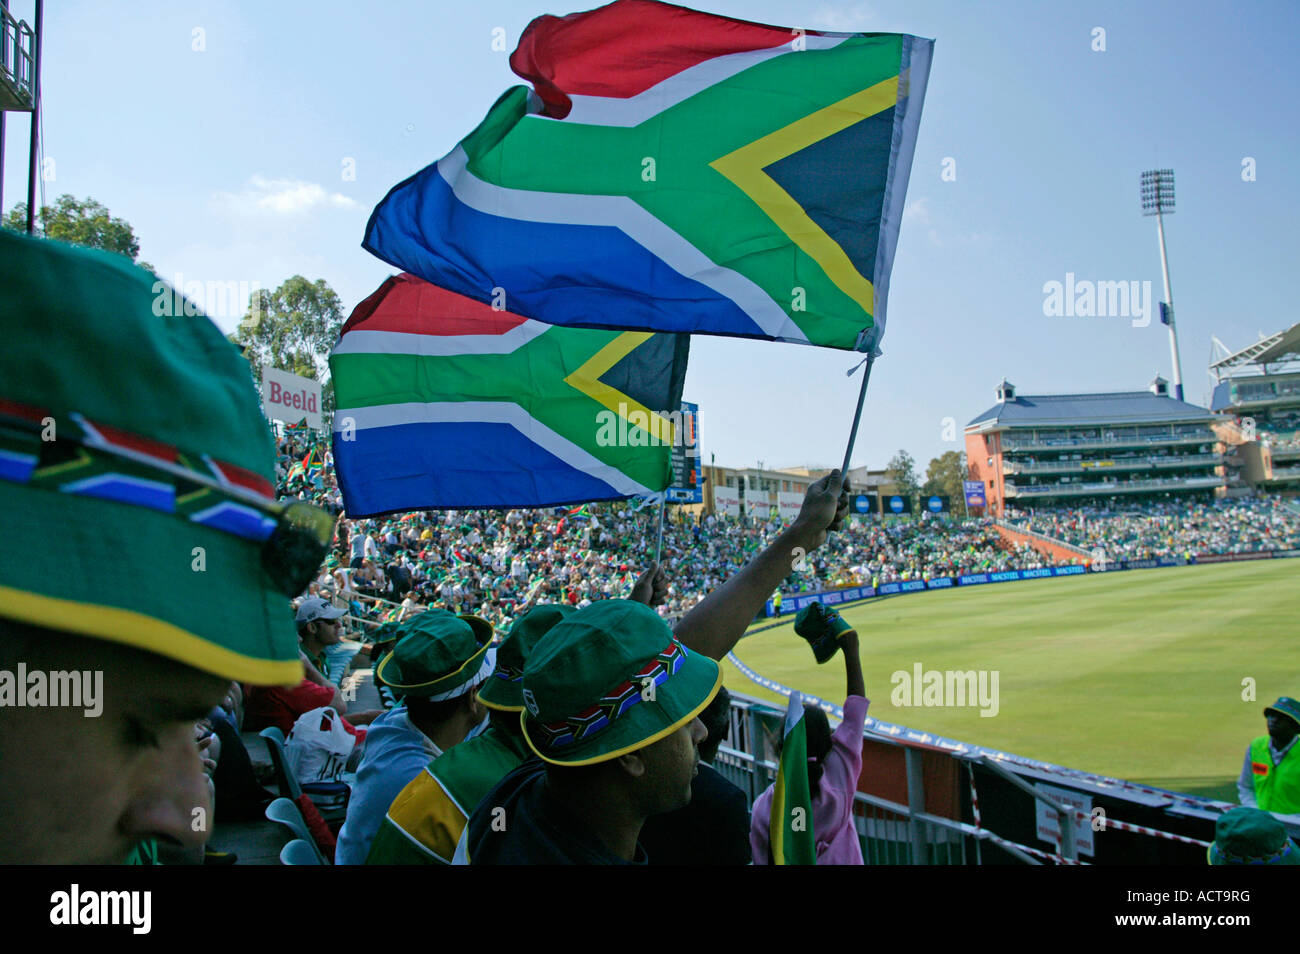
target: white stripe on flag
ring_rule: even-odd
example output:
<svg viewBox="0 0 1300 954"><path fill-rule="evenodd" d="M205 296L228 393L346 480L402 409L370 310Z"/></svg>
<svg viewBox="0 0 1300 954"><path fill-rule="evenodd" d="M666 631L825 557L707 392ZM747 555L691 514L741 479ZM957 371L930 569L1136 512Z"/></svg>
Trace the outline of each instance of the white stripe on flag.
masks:
<svg viewBox="0 0 1300 954"><path fill-rule="evenodd" d="M783 736L788 737L804 714L803 709L802 693L793 690L790 694L784 723Z"/></svg>
<svg viewBox="0 0 1300 954"><path fill-rule="evenodd" d="M468 354L510 354L554 327L540 321L529 320L502 334L438 335L376 330L356 330L345 333L331 354L412 354L426 356L456 356Z"/></svg>
<svg viewBox="0 0 1300 954"><path fill-rule="evenodd" d="M716 264L668 226L627 196L586 195L540 192L500 187L478 178L467 169L468 155L460 144L437 164L438 171L462 203L487 215L532 222L617 228L681 275L705 285L732 302L757 325L764 334L787 341L807 343L807 336L759 285L740 273Z"/></svg>
<svg viewBox="0 0 1300 954"><path fill-rule="evenodd" d="M676 105L707 87L724 81L741 72L777 56L834 48L850 37L845 35L823 36L800 35L791 30L790 40L774 47L713 57L684 70L631 97L605 97L570 94L572 109L562 121L540 116L534 118L560 122L623 127L635 126ZM795 50L793 43L800 38L805 50Z"/></svg>
<svg viewBox="0 0 1300 954"><path fill-rule="evenodd" d="M335 410L334 421L336 434L344 430L349 421L355 430L423 423L497 423L511 425L523 436L549 452L570 466L605 482L621 494L645 494L654 492L617 469L604 463L579 446L530 416L521 406L509 402L414 402Z"/></svg>

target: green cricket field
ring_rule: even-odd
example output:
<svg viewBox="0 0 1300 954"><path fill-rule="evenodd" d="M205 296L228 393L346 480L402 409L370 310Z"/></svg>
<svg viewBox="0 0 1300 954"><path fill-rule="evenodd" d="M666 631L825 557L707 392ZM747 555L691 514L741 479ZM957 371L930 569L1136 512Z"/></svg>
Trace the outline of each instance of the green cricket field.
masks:
<svg viewBox="0 0 1300 954"><path fill-rule="evenodd" d="M1262 708L1281 695L1300 696L1300 559L1278 559L1031 580L877 598L841 610L858 632L870 710L874 718L1056 764L1170 789L1237 801L1235 785L1249 740L1266 732ZM794 633L792 615L773 629L771 620L755 624L734 652L748 667L776 682L841 705L846 691L842 656L817 666L808 644ZM986 673L984 699L923 692L929 671ZM785 705L783 700L724 661L726 686L731 690Z"/></svg>

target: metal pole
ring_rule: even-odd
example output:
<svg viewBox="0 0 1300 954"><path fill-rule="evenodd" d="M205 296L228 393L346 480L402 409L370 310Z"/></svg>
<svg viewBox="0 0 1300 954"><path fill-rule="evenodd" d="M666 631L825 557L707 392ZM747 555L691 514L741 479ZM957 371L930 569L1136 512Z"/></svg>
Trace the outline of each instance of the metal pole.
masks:
<svg viewBox="0 0 1300 954"><path fill-rule="evenodd" d="M1183 391L1180 359L1176 331L1176 327L1164 232L1162 212L1158 209L1156 214L1162 269L1163 283L1165 300L1168 306L1168 322L1175 392L1178 401L1183 401Z"/></svg>
<svg viewBox="0 0 1300 954"><path fill-rule="evenodd" d="M659 563L661 554L664 520L664 515L667 492L665 489L660 498L658 512L658 524L655 549L654 563Z"/></svg>
<svg viewBox="0 0 1300 954"><path fill-rule="evenodd" d="M909 746L905 750L905 767L908 795L908 811L912 858L910 862L914 865L928 865L925 848L926 844L925 832L921 827L924 823L918 816L925 814L925 796L924 791L921 752Z"/></svg>
<svg viewBox="0 0 1300 954"><path fill-rule="evenodd" d="M841 479L846 479L859 425L864 402L874 361L874 355L868 355L865 361L862 384L858 398L854 417L848 442L840 471Z"/></svg>
<svg viewBox="0 0 1300 954"><path fill-rule="evenodd" d="M4 147L5 131L5 113L0 110L0 213L3 213Z"/></svg>
<svg viewBox="0 0 1300 954"><path fill-rule="evenodd" d="M34 67L33 86L33 107L31 119L29 150L29 173L28 178L26 231L29 235L34 234L36 181L39 136L38 138L41 89L41 54L43 42L43 0L36 0L35 22L36 35L33 62Z"/></svg>

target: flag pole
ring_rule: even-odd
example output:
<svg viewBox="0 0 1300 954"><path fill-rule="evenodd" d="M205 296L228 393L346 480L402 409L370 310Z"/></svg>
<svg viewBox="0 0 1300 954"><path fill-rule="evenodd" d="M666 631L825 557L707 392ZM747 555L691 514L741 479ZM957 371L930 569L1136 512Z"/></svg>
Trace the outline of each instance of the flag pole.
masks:
<svg viewBox="0 0 1300 954"><path fill-rule="evenodd" d="M660 560L663 536L664 516L667 492L666 490L661 492L658 511L658 522L654 560L653 562L657 564Z"/></svg>
<svg viewBox="0 0 1300 954"><path fill-rule="evenodd" d="M842 481L846 479L860 421L863 406L874 361L874 354L866 356L863 378L850 434L840 471Z"/></svg>

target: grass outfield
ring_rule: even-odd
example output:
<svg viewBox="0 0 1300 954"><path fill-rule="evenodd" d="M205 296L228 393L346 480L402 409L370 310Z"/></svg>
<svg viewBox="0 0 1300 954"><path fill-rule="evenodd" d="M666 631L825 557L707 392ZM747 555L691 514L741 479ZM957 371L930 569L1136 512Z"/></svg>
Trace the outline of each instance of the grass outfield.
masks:
<svg viewBox="0 0 1300 954"><path fill-rule="evenodd" d="M1261 708L1281 695L1300 696L1300 613L1300 558L1132 571L1082 577L1051 578L904 595L869 601L842 612L859 632L872 717L1086 771L1236 801L1235 784L1249 740L1266 732ZM790 623L742 639L735 652L752 669L776 682L840 703L846 690L841 656L817 667L807 643L794 634ZM926 670L998 670L999 709L995 717L981 717L979 708L894 706L894 671L912 672L917 662ZM785 705L783 699L752 682L729 663L724 663L728 688ZM1243 678L1255 679L1255 701L1243 701Z"/></svg>

